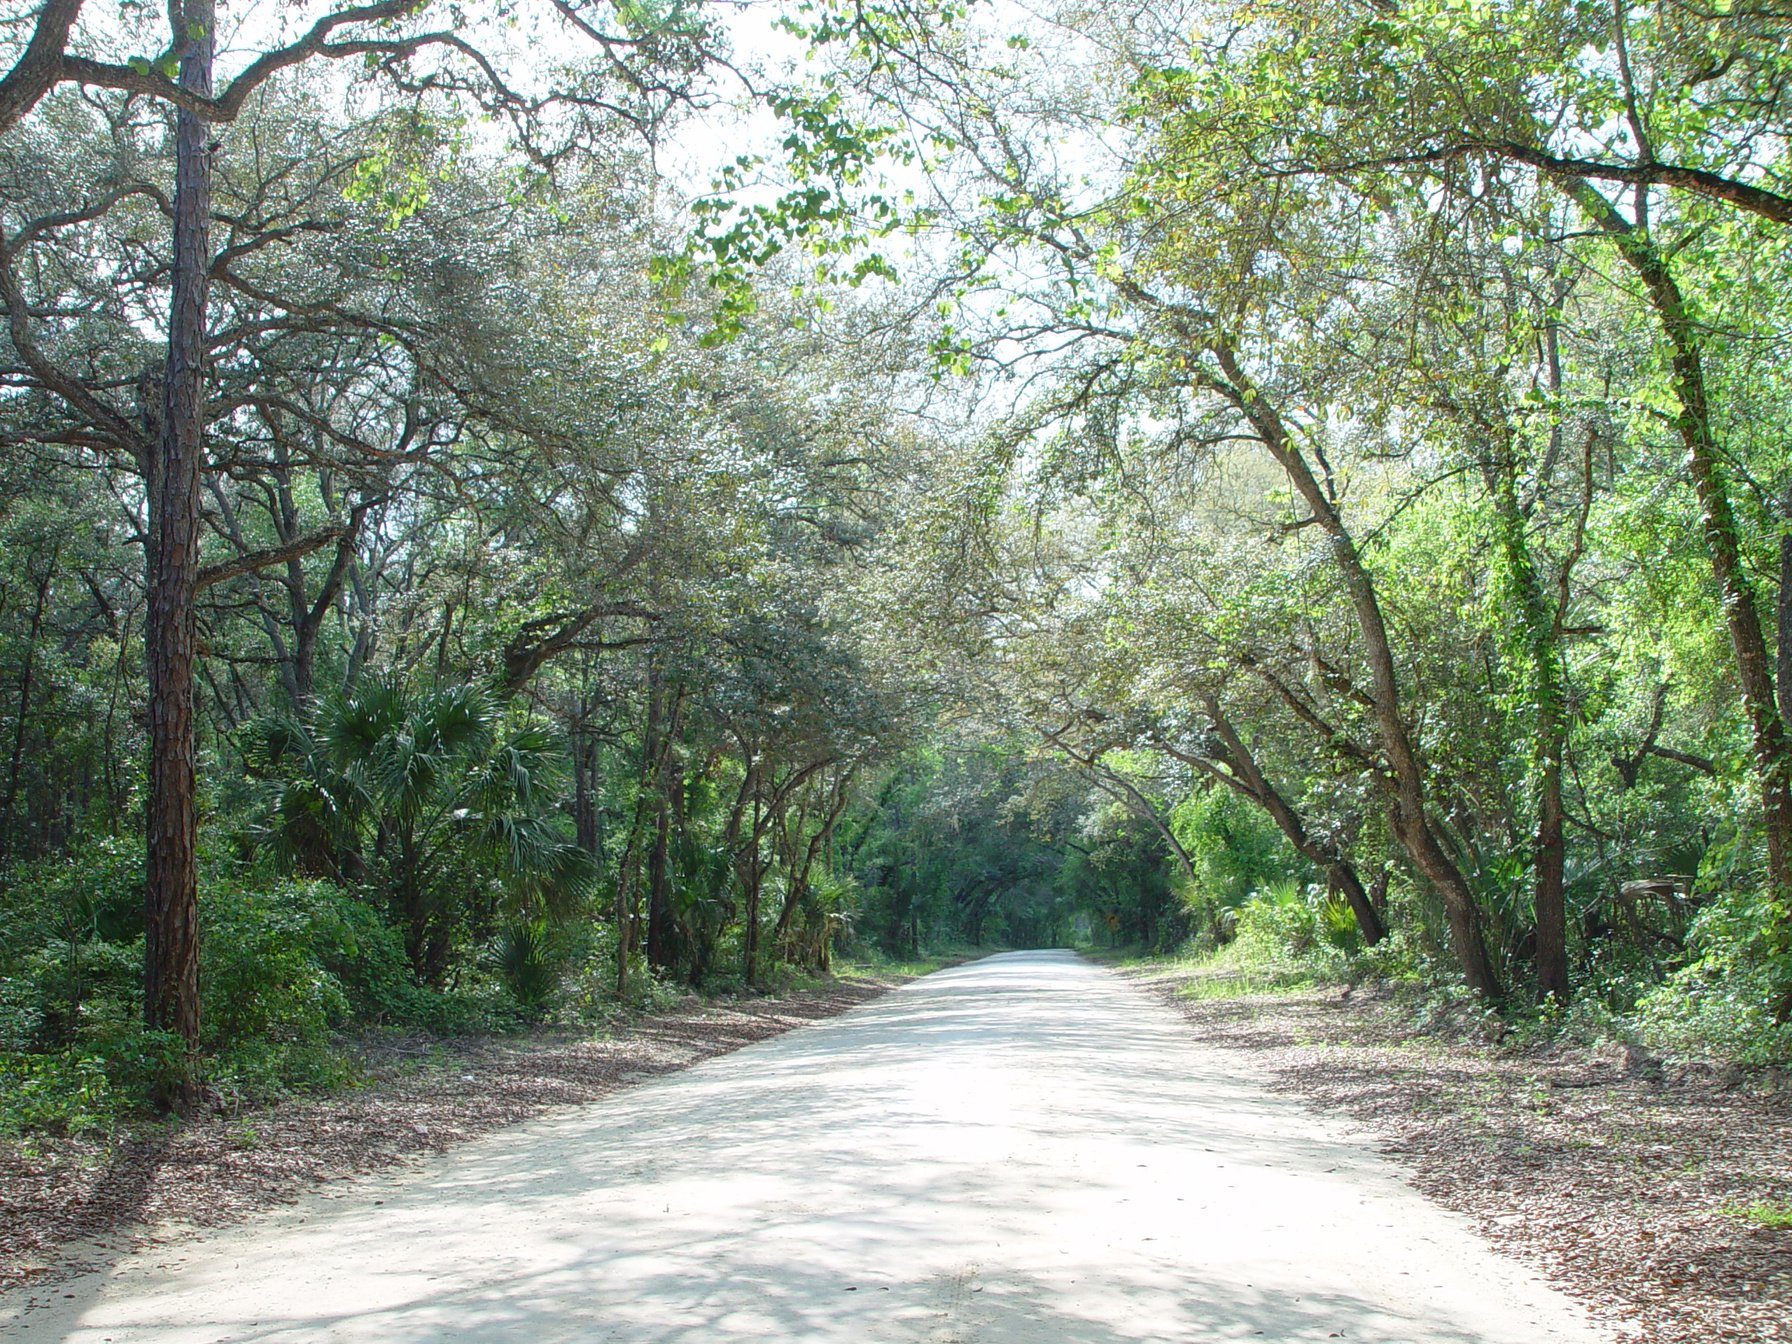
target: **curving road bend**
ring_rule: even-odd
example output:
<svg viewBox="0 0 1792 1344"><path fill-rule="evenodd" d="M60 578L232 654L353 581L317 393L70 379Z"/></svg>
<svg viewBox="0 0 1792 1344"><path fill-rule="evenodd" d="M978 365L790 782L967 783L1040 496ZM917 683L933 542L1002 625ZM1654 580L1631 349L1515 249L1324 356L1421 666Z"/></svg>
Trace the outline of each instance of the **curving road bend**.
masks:
<svg viewBox="0 0 1792 1344"><path fill-rule="evenodd" d="M927 977L867 1006L584 1107L487 1138L387 1180L370 1180L173 1251L165 1247L56 1288L0 1301L0 1331L24 1339L116 1344L214 1344L219 1341L682 1342L886 1341L981 1344L1340 1340L1386 1344L1599 1344L1583 1313L1403 1184L1399 1170L1316 1114L1237 1075L1235 1062L1202 1048L1179 1018L1115 976L1065 953L1006 954Z"/></svg>

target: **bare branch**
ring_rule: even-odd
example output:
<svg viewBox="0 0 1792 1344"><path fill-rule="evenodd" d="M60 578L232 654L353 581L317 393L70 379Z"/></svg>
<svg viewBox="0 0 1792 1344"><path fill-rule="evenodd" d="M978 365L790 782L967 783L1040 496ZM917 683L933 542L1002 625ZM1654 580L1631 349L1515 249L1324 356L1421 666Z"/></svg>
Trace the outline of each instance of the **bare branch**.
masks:
<svg viewBox="0 0 1792 1344"><path fill-rule="evenodd" d="M302 536L280 546L249 552L229 560L202 567L197 575L196 590L201 591L223 581L301 558L347 535L348 527L337 525Z"/></svg>
<svg viewBox="0 0 1792 1344"><path fill-rule="evenodd" d="M149 96L179 107L208 122L228 122L236 117L251 94L277 72L313 58L336 59L368 55L407 56L429 45L453 41L453 33L428 33L399 38L329 41L332 34L346 26L379 24L405 18L422 8L425 0L381 0L377 3L352 7L321 17L301 39L261 55L229 83L221 94L210 97L185 89L157 69L102 61L62 53L55 82L74 82Z"/></svg>

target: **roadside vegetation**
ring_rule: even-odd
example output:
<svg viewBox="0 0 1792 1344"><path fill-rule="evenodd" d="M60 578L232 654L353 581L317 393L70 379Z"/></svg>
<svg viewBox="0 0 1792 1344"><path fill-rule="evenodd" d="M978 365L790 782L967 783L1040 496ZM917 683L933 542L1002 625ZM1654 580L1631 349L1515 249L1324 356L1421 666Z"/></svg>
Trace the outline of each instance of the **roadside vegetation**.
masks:
<svg viewBox="0 0 1792 1344"><path fill-rule="evenodd" d="M1621 1339L1643 1344L1760 1343L1789 1339L1785 1210L1792 1193L1792 1147L1785 1125L1789 1075L1705 1059L1663 1056L1607 1031L1513 1021L1468 999L1415 985L1311 983L1240 993L1237 982L1194 959L1157 958L1120 969L1188 1021L1190 1054L1219 1055L1221 1067L1301 1098L1322 1133L1336 1125L1397 1159L1420 1190L1470 1219L1484 1237L1574 1294Z"/></svg>
<svg viewBox="0 0 1792 1344"><path fill-rule="evenodd" d="M1436 965L1438 954L1393 935L1366 947L1345 905L1319 884L1288 877L1251 891L1235 906L1223 907L1206 932L1155 950L1138 944L1091 947L1091 955L1109 964L1173 978L1182 998L1213 1001L1358 991L1423 1034L1449 1029L1476 1041L1504 1043L1518 1049L1609 1046L1705 1064L1781 1067L1792 1061L1792 1037L1769 1013L1770 988L1735 964L1742 937L1722 905L1694 919L1678 938L1644 928L1647 952L1626 946L1614 932L1595 950L1608 964L1585 977L1574 1000L1489 1003Z"/></svg>
<svg viewBox="0 0 1792 1344"><path fill-rule="evenodd" d="M1610 1035L1667 1054L1766 1066L1792 1059L1792 490L1787 162L1792 22L1769 6L1497 3L873 4L789 6L779 28L808 58L779 68L713 4L307 5L218 46L211 0L181 0L164 20L106 0L11 4L0 46L0 968L0 1131L17 1140L102 1130L129 1115L226 1111L353 1086L368 1037L588 1030L684 994L757 995L832 975L845 959L1068 944L1202 955L1207 986L1396 985L1520 1032ZM675 179L662 165L719 136L730 152ZM722 110L756 102L778 133L733 153L755 121Z"/></svg>

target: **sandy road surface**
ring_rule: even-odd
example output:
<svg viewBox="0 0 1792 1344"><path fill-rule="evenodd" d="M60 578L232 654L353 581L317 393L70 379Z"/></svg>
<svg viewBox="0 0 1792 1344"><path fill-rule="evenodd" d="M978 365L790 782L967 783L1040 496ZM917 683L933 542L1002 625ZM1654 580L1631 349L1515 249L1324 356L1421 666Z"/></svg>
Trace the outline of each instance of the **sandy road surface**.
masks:
<svg viewBox="0 0 1792 1344"><path fill-rule="evenodd" d="M109 1271L0 1301L0 1331L20 1338L179 1344L218 1341L688 1342L915 1341L929 1344L1106 1344L1113 1341L1338 1340L1410 1344L1595 1344L1582 1314L1404 1185L1395 1169L1298 1104L1230 1074L1171 1013L1113 975L1063 953L1005 955L930 976L857 1010L574 1111L481 1140L391 1179L367 1181L209 1239L125 1260Z"/></svg>

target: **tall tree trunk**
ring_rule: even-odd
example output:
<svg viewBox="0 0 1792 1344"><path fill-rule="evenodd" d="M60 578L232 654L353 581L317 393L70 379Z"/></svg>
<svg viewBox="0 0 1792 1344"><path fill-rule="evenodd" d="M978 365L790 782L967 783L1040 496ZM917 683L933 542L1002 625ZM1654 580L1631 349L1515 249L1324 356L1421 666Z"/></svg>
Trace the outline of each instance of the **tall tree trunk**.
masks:
<svg viewBox="0 0 1792 1344"><path fill-rule="evenodd" d="M635 814L630 825L629 836L619 865L613 911L617 935L617 943L614 983L617 1002L624 1002L629 991L630 963L634 948L635 918L635 886L642 825L642 807L638 798Z"/></svg>
<svg viewBox="0 0 1792 1344"><path fill-rule="evenodd" d="M586 723L583 709L574 728L572 743L572 762L574 781L574 795L573 808L576 842L580 849L594 857L599 856L599 843L595 791L597 744Z"/></svg>
<svg viewBox="0 0 1792 1344"><path fill-rule="evenodd" d="M673 786L668 778L655 801L654 836L649 854L646 953L649 965L660 972L670 970L673 962L673 927L670 910L669 887L671 812L664 790Z"/></svg>
<svg viewBox="0 0 1792 1344"><path fill-rule="evenodd" d="M52 546L50 557L41 577L35 585L34 602L30 620L27 645L19 679L17 715L9 763L5 798L0 800L0 864L10 855L14 815L21 783L22 767L30 708L35 686L36 660L48 598L54 580L59 547Z"/></svg>
<svg viewBox="0 0 1792 1344"><path fill-rule="evenodd" d="M1566 852L1562 762L1565 749L1565 714L1557 714L1550 723L1538 724L1539 770L1539 800L1535 840L1535 872L1533 896L1537 938L1536 967L1540 992L1566 1004L1571 993L1568 968L1565 881Z"/></svg>
<svg viewBox="0 0 1792 1344"><path fill-rule="evenodd" d="M671 825L670 790L680 786L672 759L672 733L663 727L664 743L655 743L652 772L647 786L652 789L654 833L649 853L646 948L648 964L660 972L670 970L673 960L673 929L669 901L669 860ZM650 656L648 685L651 724L663 725L668 716L663 705L664 690L656 659Z"/></svg>
<svg viewBox="0 0 1792 1344"><path fill-rule="evenodd" d="M1491 1000L1502 998L1503 991L1484 943L1479 906L1466 878L1437 837L1428 816L1424 769L1403 716L1398 681L1386 624L1372 578L1340 514L1276 410L1250 380L1229 345L1215 340L1208 348L1225 376L1206 383L1236 407L1285 474L1329 541L1329 549L1346 588L1373 678L1373 711L1391 785L1390 814L1397 838L1442 900L1453 950L1469 987Z"/></svg>
<svg viewBox="0 0 1792 1344"><path fill-rule="evenodd" d="M303 601L303 560L289 561L289 594L297 599L292 608L294 635L290 668L287 672L295 708L302 708L314 698L316 654L319 638L353 561L362 509L352 511L350 528L338 542L335 556L319 590L308 606Z"/></svg>
<svg viewBox="0 0 1792 1344"><path fill-rule="evenodd" d="M1711 425L1709 400L1703 372L1700 336L1669 263L1644 228L1623 218L1601 192L1578 178L1568 184L1573 197L1613 239L1621 256L1642 282L1668 346L1672 383L1680 406L1675 422L1700 510L1702 529L1734 653L1744 707L1752 732L1757 783L1762 799L1769 874L1773 889L1782 900L1792 897L1792 744L1779 708L1758 600L1748 570L1729 494L1726 468Z"/></svg>
<svg viewBox="0 0 1792 1344"><path fill-rule="evenodd" d="M756 789L753 801L754 815L748 866L748 878L744 906L743 953L743 976L747 988L752 989L757 981L760 903L763 869L761 852L762 822L762 801Z"/></svg>
<svg viewBox="0 0 1792 1344"><path fill-rule="evenodd" d="M149 1027L175 1032L196 1053L200 1026L197 895L194 682L196 647L195 601L199 568L199 509L204 450L208 281L212 258L210 241L211 131L199 118L180 110L177 121L171 302L161 433L151 483L151 575L145 638L149 683L150 759L147 816L145 1015ZM211 95L215 29L214 0L186 0L171 7L182 87L207 97ZM191 1079L167 1102L189 1104L195 1095Z"/></svg>
<svg viewBox="0 0 1792 1344"><path fill-rule="evenodd" d="M1535 704L1531 758L1538 792L1532 858L1537 972L1539 992L1566 1004L1570 994L1566 943L1564 803L1561 779L1567 732L1567 698L1564 667L1556 631L1556 618L1546 600L1526 536L1527 521L1519 502L1516 480L1517 468L1509 429L1502 429L1485 474L1494 505L1500 555L1517 600L1516 618L1530 683L1528 700Z"/></svg>
<svg viewBox="0 0 1792 1344"><path fill-rule="evenodd" d="M660 766L662 709L656 668L650 654L645 675L646 714L629 836L619 871L615 910L617 932L616 995L619 1001L626 997L629 975L629 961L635 950L638 918L635 882L640 868L644 829L653 823L653 806L649 799L656 791ZM646 841L650 871L655 840Z"/></svg>
<svg viewBox="0 0 1792 1344"><path fill-rule="evenodd" d="M1792 711L1792 485L1788 485L1782 500L1778 587L1776 606L1776 678L1777 698L1784 720Z"/></svg>
<svg viewBox="0 0 1792 1344"><path fill-rule="evenodd" d="M429 915L420 875L417 854L409 828L398 836L398 865L397 916L403 924L407 954L414 976L419 983L429 984Z"/></svg>

